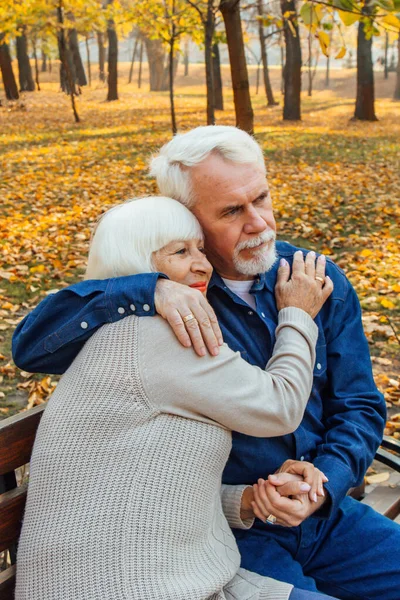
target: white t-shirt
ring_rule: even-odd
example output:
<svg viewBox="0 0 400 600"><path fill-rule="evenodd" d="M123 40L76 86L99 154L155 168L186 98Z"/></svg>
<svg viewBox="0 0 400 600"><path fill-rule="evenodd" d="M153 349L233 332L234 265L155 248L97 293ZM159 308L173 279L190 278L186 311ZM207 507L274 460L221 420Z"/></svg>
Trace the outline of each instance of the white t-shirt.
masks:
<svg viewBox="0 0 400 600"><path fill-rule="evenodd" d="M254 280L244 280L246 281L238 280L233 280L222 278L226 286L234 293L247 303L251 307L256 310L256 304L254 296L250 292L251 287L253 286Z"/></svg>

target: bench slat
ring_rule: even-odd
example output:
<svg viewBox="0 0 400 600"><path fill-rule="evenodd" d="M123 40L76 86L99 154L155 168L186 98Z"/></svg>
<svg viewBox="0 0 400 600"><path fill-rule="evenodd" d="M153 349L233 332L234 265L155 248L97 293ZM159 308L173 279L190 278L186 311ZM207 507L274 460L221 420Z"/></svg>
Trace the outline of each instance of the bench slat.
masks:
<svg viewBox="0 0 400 600"><path fill-rule="evenodd" d="M14 600L14 594L16 573L16 569L15 564L6 570L0 573L0 596L1 600Z"/></svg>
<svg viewBox="0 0 400 600"><path fill-rule="evenodd" d="M0 496L0 552L10 548L18 539L20 533L26 500L27 494L27 483L18 488L15 488L5 493Z"/></svg>
<svg viewBox="0 0 400 600"><path fill-rule="evenodd" d="M27 412L21 413L0 422L0 475L8 473L21 466L29 462L37 428L44 410L45 404L36 407Z"/></svg>
<svg viewBox="0 0 400 600"><path fill-rule="evenodd" d="M378 512L393 520L400 514L400 498L399 493L400 491L398 487L394 488L378 486L366 495L362 502L367 505L370 506Z"/></svg>

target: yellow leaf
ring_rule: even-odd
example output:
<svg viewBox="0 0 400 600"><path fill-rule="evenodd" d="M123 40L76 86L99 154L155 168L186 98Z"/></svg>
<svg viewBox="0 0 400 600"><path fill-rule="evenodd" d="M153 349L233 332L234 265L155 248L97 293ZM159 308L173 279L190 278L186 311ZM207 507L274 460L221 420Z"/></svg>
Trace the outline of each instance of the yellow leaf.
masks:
<svg viewBox="0 0 400 600"><path fill-rule="evenodd" d="M317 32L317 37L318 37L321 48L322 51L324 55L328 57L329 55L330 36L324 31L321 30Z"/></svg>
<svg viewBox="0 0 400 600"><path fill-rule="evenodd" d="M391 309L395 308L395 304L389 300L385 298L380 301L380 303L381 305L386 308Z"/></svg>
<svg viewBox="0 0 400 600"><path fill-rule="evenodd" d="M360 14L356 14L349 12L338 10L338 14L344 25L349 26L353 24L358 21L361 15L361 12Z"/></svg>
<svg viewBox="0 0 400 600"><path fill-rule="evenodd" d="M394 13L389 13L382 18L381 23L384 28L395 29L399 30L400 32L400 19L393 14Z"/></svg>
<svg viewBox="0 0 400 600"><path fill-rule="evenodd" d="M400 284L394 284L396 285L392 286L392 290L397 293L400 293Z"/></svg>
<svg viewBox="0 0 400 600"><path fill-rule="evenodd" d="M390 476L389 472L382 472L384 473L379 473L371 475L366 476L365 479L368 484L372 484L381 483L387 481L390 477Z"/></svg>
<svg viewBox="0 0 400 600"><path fill-rule="evenodd" d="M337 55L336 54L335 59L339 59L343 58L346 54L346 47L342 46Z"/></svg>
<svg viewBox="0 0 400 600"><path fill-rule="evenodd" d="M364 257L368 257L372 255L374 253L371 250L367 249L363 249L361 253L360 252L360 256Z"/></svg>

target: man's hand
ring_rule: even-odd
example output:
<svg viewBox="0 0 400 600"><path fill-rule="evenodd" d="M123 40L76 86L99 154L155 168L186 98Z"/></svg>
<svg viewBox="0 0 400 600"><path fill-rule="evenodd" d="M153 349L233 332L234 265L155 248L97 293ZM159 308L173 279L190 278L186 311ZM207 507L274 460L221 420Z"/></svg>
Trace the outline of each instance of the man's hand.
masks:
<svg viewBox="0 0 400 600"><path fill-rule="evenodd" d="M310 463L303 461L286 460L276 474L268 476L268 482L261 479L253 486L254 492L253 510L255 515L265 522L270 514L276 517L276 523L288 527L297 526L322 506L327 499L322 484L328 481L327 477Z"/></svg>
<svg viewBox="0 0 400 600"><path fill-rule="evenodd" d="M276 524L288 527L298 526L306 519L315 512L320 509L326 500L326 496L318 497L316 502L310 501L308 493L298 494L294 496L288 497L280 495L278 488L267 481L259 479L258 484L253 484L254 494L253 511L256 516L265 522L269 515L273 514L276 518Z"/></svg>
<svg viewBox="0 0 400 600"><path fill-rule="evenodd" d="M213 309L200 291L166 279L159 279L156 285L155 294L155 306L157 313L167 320L181 344L186 347L193 345L195 352L200 356L204 356L207 348L211 355L219 355L219 347L223 342L222 334ZM184 322L184 316L193 315L194 319Z"/></svg>

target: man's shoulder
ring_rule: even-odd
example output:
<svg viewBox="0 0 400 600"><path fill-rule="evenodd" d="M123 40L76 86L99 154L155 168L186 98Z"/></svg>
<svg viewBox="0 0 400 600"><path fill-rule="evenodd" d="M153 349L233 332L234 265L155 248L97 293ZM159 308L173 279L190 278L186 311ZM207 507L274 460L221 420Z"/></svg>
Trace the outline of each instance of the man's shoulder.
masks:
<svg viewBox="0 0 400 600"><path fill-rule="evenodd" d="M351 286L343 270L328 256L326 256L327 262L326 273L332 280L334 284L334 291L332 295L332 299L345 299ZM277 253L279 258L286 258L291 265L293 254L298 250L302 251L305 256L312 249L307 249L295 246L285 241L278 241L276 244Z"/></svg>

